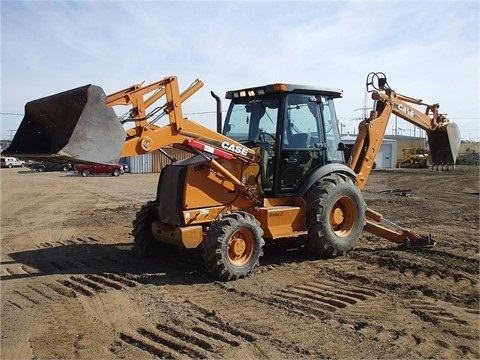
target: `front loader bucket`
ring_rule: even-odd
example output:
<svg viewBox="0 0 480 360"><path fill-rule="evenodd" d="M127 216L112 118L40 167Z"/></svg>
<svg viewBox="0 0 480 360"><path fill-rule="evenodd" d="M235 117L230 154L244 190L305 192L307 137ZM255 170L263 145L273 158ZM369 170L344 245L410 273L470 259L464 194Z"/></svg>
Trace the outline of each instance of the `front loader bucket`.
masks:
<svg viewBox="0 0 480 360"><path fill-rule="evenodd" d="M106 105L106 96L102 88L91 84L29 102L25 106L25 115L10 145L3 153L26 159L39 160L57 162L81 163L85 162L106 163L118 162L125 139L125 132L113 109Z"/></svg>
<svg viewBox="0 0 480 360"><path fill-rule="evenodd" d="M443 129L432 131L427 131L432 163L435 165L454 165L457 157L461 141L461 137L459 127L454 123L449 123Z"/></svg>

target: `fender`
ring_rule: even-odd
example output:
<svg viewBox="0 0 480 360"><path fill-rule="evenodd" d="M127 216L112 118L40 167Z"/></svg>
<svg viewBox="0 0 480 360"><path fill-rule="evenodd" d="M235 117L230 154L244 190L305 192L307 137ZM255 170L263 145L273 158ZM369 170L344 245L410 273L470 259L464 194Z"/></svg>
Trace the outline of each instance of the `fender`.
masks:
<svg viewBox="0 0 480 360"><path fill-rule="evenodd" d="M298 195L303 197L315 182L329 174L336 173L341 173L346 175L350 177L356 181L356 176L355 172L346 165L341 163L330 163L332 164L327 164L313 171L307 178L303 180L302 184L299 186Z"/></svg>

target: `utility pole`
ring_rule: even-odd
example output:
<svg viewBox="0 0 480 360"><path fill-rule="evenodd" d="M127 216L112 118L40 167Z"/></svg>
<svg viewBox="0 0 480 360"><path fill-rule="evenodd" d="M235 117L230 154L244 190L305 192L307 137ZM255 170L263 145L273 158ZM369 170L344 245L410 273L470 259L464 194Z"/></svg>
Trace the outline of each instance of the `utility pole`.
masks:
<svg viewBox="0 0 480 360"><path fill-rule="evenodd" d="M13 134L17 131L15 130L5 130L9 132L9 136L10 142L13 138Z"/></svg>

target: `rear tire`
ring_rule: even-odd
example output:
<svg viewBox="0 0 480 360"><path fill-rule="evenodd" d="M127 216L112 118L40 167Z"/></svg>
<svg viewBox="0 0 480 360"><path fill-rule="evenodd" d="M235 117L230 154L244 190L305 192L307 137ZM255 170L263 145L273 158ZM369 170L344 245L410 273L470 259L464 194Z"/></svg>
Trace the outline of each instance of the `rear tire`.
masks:
<svg viewBox="0 0 480 360"><path fill-rule="evenodd" d="M306 242L306 248L317 256L326 257L333 257L345 254L350 250L355 247L357 241L362 235L366 223L366 219L365 215L366 205L359 188L351 178L342 174L331 174L317 181L309 190L306 195L308 240Z"/></svg>
<svg viewBox="0 0 480 360"><path fill-rule="evenodd" d="M84 178L85 177L89 176L89 174L90 174L88 170L87 171L86 169L82 171L81 174Z"/></svg>
<svg viewBox="0 0 480 360"><path fill-rule="evenodd" d="M41 166L38 167L38 172L44 172L45 171L45 167Z"/></svg>
<svg viewBox="0 0 480 360"><path fill-rule="evenodd" d="M137 212L135 220L133 222L133 229L132 234L134 238L134 250L139 254L145 256L150 256L168 253L172 251L175 247L173 245L156 241L153 236L151 226L153 222L157 221L156 208L157 208L156 201L150 201L140 207L142 208Z"/></svg>
<svg viewBox="0 0 480 360"><path fill-rule="evenodd" d="M259 265L259 259L263 254L263 247L265 243L263 237L263 232L258 221L252 215L242 211L238 211L224 216L219 220L213 223L207 233L206 239L202 242L203 250L203 256L207 269L217 278L224 281L234 280L245 277L251 273L255 267Z"/></svg>

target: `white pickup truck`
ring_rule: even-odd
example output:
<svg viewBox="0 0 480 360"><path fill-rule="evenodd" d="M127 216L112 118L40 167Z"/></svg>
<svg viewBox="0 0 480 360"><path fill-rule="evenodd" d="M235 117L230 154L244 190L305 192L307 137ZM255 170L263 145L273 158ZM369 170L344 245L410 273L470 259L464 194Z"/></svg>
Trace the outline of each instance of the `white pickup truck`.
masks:
<svg viewBox="0 0 480 360"><path fill-rule="evenodd" d="M1 157L0 162L1 160L1 166L2 168L6 167L10 168L15 167L24 167L25 165L25 161L14 157Z"/></svg>

